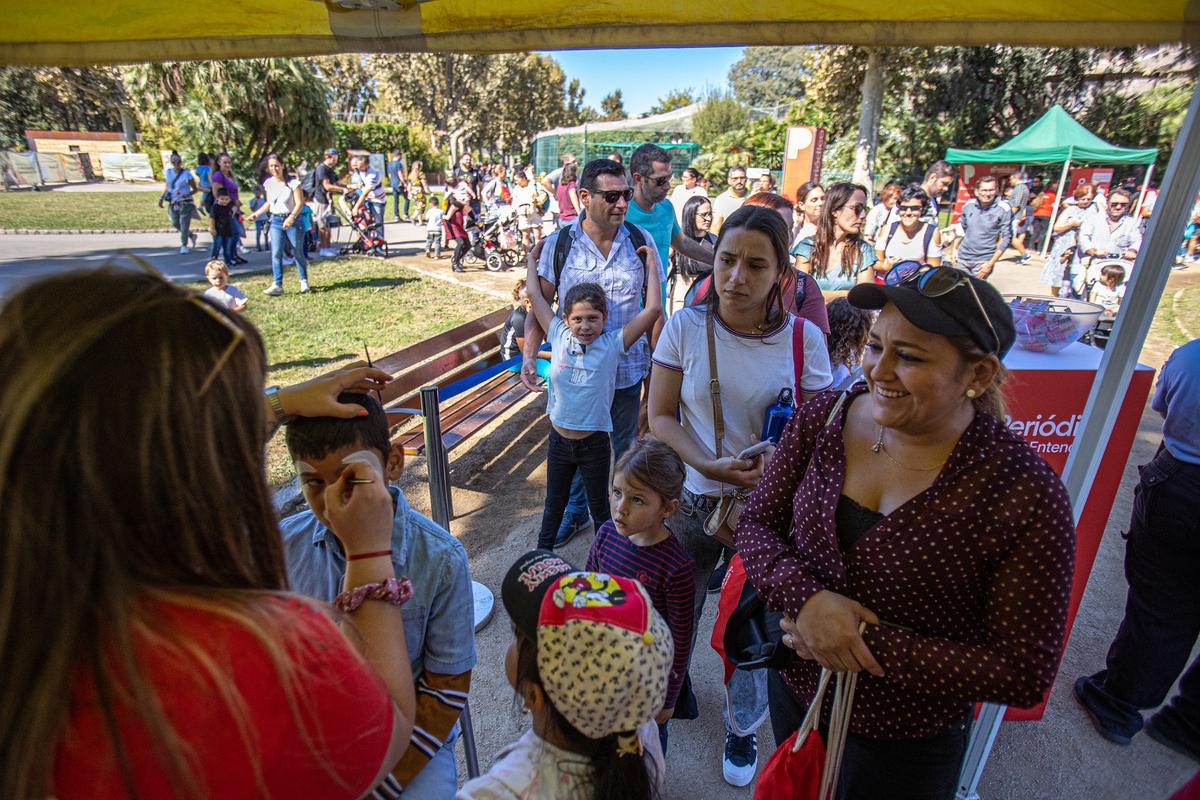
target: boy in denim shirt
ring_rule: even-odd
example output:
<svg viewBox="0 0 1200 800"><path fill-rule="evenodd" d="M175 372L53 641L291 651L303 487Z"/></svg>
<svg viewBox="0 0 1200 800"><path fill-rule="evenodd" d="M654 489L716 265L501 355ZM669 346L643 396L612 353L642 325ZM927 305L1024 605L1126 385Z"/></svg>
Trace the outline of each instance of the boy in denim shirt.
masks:
<svg viewBox="0 0 1200 800"><path fill-rule="evenodd" d="M412 510L400 489L390 486L395 508L391 554L397 575L410 576L415 594L402 608L405 636L417 692L417 713L410 745L374 797L392 797L403 791L404 798L454 798L457 782L454 748L458 720L465 703L475 660L473 594L466 553L458 540L424 516ZM367 416L352 418L296 418L286 427L286 443L294 462L309 509L280 522L291 589L324 601L332 601L341 590L346 568L346 553L324 517L323 491L351 462L365 462L392 482L398 480L405 464L402 447L390 444L386 414L374 397L344 393L338 401L358 404L369 410Z"/></svg>

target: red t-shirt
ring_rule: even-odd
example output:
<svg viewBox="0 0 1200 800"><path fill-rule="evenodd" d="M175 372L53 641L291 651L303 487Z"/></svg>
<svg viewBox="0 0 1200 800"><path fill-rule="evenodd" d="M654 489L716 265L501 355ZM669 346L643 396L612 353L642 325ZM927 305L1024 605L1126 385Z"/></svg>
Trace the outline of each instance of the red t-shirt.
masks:
<svg viewBox="0 0 1200 800"><path fill-rule="evenodd" d="M272 632L289 626L296 637L284 647L293 671L295 714L267 650L243 625L212 612L170 604L157 607L162 616L154 630L173 629L199 649L212 665L230 678L244 705L243 728L196 657L153 641L139 645L136 655L157 696L168 721L194 755L193 774L202 796L217 798L273 797L288 798L357 798L369 789L386 756L393 726L392 702L382 682L327 617L295 600L279 599ZM57 752L52 793L59 798L127 798L92 680L85 676L73 684L67 730ZM148 731L128 705L116 704L114 713L140 798L174 797L168 775L156 758ZM255 765L243 741L242 729L255 745L262 783L255 778ZM305 721L304 729L297 723L296 712ZM316 741L316 754L307 742Z"/></svg>

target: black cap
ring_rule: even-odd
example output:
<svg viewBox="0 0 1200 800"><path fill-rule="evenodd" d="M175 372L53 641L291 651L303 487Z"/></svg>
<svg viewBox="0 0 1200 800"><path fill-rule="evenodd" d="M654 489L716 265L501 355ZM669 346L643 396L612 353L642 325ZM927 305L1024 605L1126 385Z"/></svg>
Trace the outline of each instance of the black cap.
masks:
<svg viewBox="0 0 1200 800"><path fill-rule="evenodd" d="M858 284L850 289L847 298L850 303L859 308L870 310L883 308L888 302L893 303L905 318L915 326L929 332L949 336L968 336L986 353L994 353L1003 358L1015 343L1015 328L1011 310L997 290L988 282L963 272L962 276L970 283L970 288L963 284L940 296L930 297L921 293L915 281L894 285L883 285L871 283ZM986 312L991 328L981 313L980 304ZM978 305L971 293L972 287L979 299Z"/></svg>
<svg viewBox="0 0 1200 800"><path fill-rule="evenodd" d="M537 627L542 601L547 591L554 583L553 579L563 574L579 570L550 550L539 549L528 552L517 559L504 578L501 589L503 605L517 628L533 641L537 640Z"/></svg>

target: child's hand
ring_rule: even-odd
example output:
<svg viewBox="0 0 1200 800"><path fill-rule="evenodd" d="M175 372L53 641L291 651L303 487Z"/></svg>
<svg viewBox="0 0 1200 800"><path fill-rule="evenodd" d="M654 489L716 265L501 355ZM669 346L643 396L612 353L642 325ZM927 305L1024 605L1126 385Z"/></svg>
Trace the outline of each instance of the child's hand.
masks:
<svg viewBox="0 0 1200 800"><path fill-rule="evenodd" d="M392 500L381 475L367 463L355 462L346 465L339 479L324 490L325 512L331 528L344 547L347 555L385 550L390 546L394 511Z"/></svg>
<svg viewBox="0 0 1200 800"><path fill-rule="evenodd" d="M655 722L659 724L665 724L673 717L675 708L672 706L661 710L655 717Z"/></svg>

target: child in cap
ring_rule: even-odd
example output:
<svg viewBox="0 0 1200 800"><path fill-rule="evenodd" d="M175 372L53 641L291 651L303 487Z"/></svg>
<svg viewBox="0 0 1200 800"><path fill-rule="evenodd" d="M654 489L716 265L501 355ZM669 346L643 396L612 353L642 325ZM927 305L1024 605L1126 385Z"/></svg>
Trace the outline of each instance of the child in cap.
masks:
<svg viewBox="0 0 1200 800"><path fill-rule="evenodd" d="M604 523L596 533L586 564L587 569L611 575L636 579L644 586L655 608L665 619L672 634L675 654L663 707L655 715L664 754L667 748L667 725L671 718L693 719L698 716L697 702L686 678L695 631L693 611L695 561L666 525L666 521L679 507L685 476L684 462L668 445L649 436L639 440L624 453L615 466L611 495L612 519Z"/></svg>
<svg viewBox="0 0 1200 800"><path fill-rule="evenodd" d="M662 756L652 718L663 706L673 654L670 632L639 582L600 573L579 571L548 550L535 550L524 555L511 567L502 584L502 601L513 622L515 636L504 661L508 678L532 716L532 729L502 752L488 773L466 783L458 793L459 800L492 800L526 798L545 800L624 800L660 797L663 772Z"/></svg>

